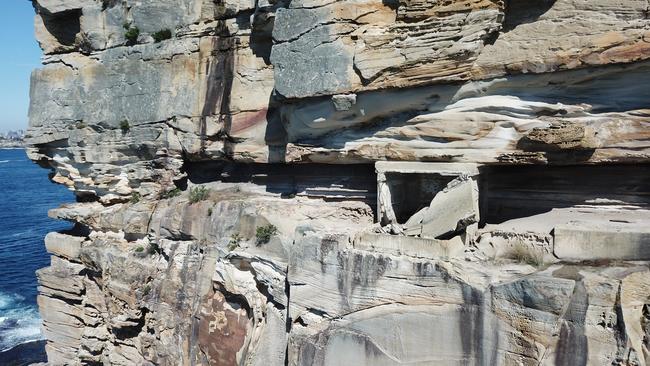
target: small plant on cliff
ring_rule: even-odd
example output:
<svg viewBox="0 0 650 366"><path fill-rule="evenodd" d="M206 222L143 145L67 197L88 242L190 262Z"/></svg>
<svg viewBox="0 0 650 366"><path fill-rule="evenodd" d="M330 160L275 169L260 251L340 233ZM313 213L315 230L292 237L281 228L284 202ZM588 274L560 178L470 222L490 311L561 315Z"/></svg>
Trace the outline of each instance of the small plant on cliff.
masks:
<svg viewBox="0 0 650 366"><path fill-rule="evenodd" d="M509 258L521 263L525 263L535 267L540 267L544 265L543 258L541 254L537 253L532 249L522 243L516 243L513 247L509 254Z"/></svg>
<svg viewBox="0 0 650 366"><path fill-rule="evenodd" d="M229 250L227 251L232 251L236 249L239 245L242 239L240 235L237 233L233 234L232 234L230 238L230 241L227 248Z"/></svg>
<svg viewBox="0 0 650 366"><path fill-rule="evenodd" d="M135 248L135 252L138 253L142 253L144 251L144 247L143 246L139 246Z"/></svg>
<svg viewBox="0 0 650 366"><path fill-rule="evenodd" d="M257 245L265 244L269 242L272 236L276 235L278 231L277 227L271 224L265 226L257 227L256 232L256 241Z"/></svg>
<svg viewBox="0 0 650 366"><path fill-rule="evenodd" d="M167 199L179 196L181 194L181 190L178 188L174 188L174 189L161 193L161 199Z"/></svg>
<svg viewBox="0 0 650 366"><path fill-rule="evenodd" d="M143 292L142 290L143 296L147 296L150 293L151 287L149 284L146 284L143 288Z"/></svg>
<svg viewBox="0 0 650 366"><path fill-rule="evenodd" d="M163 29L152 34L153 40L157 43L171 38L172 37L172 33L170 29Z"/></svg>
<svg viewBox="0 0 650 366"><path fill-rule="evenodd" d="M130 131L130 125L128 121L129 120L122 120L120 123L120 128L124 134Z"/></svg>
<svg viewBox="0 0 650 366"><path fill-rule="evenodd" d="M209 208L208 209L208 213L207 211L208 216L212 216L213 210L213 208L211 207Z"/></svg>
<svg viewBox="0 0 650 366"><path fill-rule="evenodd" d="M197 186L199 187L194 187L190 189L189 197L189 201L193 204L207 199L209 195L210 191L210 190L205 187L201 186Z"/></svg>
<svg viewBox="0 0 650 366"><path fill-rule="evenodd" d="M128 44L135 44L140 34L140 31L138 27L133 26L129 26L128 30L125 32L124 36L127 40Z"/></svg>
<svg viewBox="0 0 650 366"><path fill-rule="evenodd" d="M141 194L138 192L133 192L130 199L130 203L135 204L139 202L140 202L141 198Z"/></svg>

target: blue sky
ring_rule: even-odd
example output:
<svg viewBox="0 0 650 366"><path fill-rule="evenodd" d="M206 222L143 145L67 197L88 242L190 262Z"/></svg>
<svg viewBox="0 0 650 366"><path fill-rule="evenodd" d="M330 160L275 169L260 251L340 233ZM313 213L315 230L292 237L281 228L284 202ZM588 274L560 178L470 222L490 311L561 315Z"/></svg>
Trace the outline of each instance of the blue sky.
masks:
<svg viewBox="0 0 650 366"><path fill-rule="evenodd" d="M26 0L4 0L0 16L0 131L4 132L8 130L23 129L27 127L27 116L29 101L29 82L31 70L40 66L41 51L34 37L33 25L34 11L30 1Z"/></svg>

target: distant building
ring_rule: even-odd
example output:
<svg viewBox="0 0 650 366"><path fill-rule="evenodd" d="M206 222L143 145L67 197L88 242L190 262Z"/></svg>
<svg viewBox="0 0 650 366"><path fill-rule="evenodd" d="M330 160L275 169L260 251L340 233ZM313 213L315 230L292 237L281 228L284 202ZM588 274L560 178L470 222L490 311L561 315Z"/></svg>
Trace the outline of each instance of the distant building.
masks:
<svg viewBox="0 0 650 366"><path fill-rule="evenodd" d="M2 139L18 141L22 141L25 133L24 130L20 129L15 131L11 130L5 133L0 133L0 138Z"/></svg>
<svg viewBox="0 0 650 366"><path fill-rule="evenodd" d="M24 134L25 134L24 130L18 130L16 131L9 131L5 133L0 133L0 148L19 148L24 146L23 144Z"/></svg>

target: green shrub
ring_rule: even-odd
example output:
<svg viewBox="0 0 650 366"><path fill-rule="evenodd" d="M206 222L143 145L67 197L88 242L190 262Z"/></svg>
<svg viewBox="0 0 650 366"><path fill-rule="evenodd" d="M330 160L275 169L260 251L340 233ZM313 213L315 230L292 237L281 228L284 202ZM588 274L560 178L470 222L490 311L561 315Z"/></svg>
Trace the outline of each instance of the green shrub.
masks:
<svg viewBox="0 0 650 366"><path fill-rule="evenodd" d="M147 296L150 292L151 288L149 284L148 284L144 286L143 291L143 296Z"/></svg>
<svg viewBox="0 0 650 366"><path fill-rule="evenodd" d="M123 133L128 133L126 132L130 131L130 125L128 121L129 120L122 120L120 123L120 129L121 129Z"/></svg>
<svg viewBox="0 0 650 366"><path fill-rule="evenodd" d="M157 43L171 38L172 37L172 33L170 29L163 29L152 34L153 40Z"/></svg>
<svg viewBox="0 0 650 366"><path fill-rule="evenodd" d="M240 235L237 233L231 235L230 241L227 248L229 250L227 251L232 251L236 249L239 245L242 239Z"/></svg>
<svg viewBox="0 0 650 366"><path fill-rule="evenodd" d="M126 31L124 35L127 40L129 44L135 44L140 34L140 30L136 27L129 26L128 30Z"/></svg>
<svg viewBox="0 0 650 366"><path fill-rule="evenodd" d="M257 245L265 244L269 242L272 236L276 235L278 231L277 227L271 224L261 227L257 227L256 232L256 239Z"/></svg>
<svg viewBox="0 0 650 366"><path fill-rule="evenodd" d="M197 186L190 189L189 200L191 204L196 203L207 199L209 195L210 191L210 190L205 187L201 186Z"/></svg>
<svg viewBox="0 0 650 366"><path fill-rule="evenodd" d="M208 216L212 216L213 210L213 208L211 207L209 208L208 209Z"/></svg>
<svg viewBox="0 0 650 366"><path fill-rule="evenodd" d="M178 188L177 188L172 189L172 190L161 193L161 199L167 199L179 196L181 194L181 190Z"/></svg>
<svg viewBox="0 0 650 366"><path fill-rule="evenodd" d="M140 246L139 246L135 248L135 252L138 253L142 253L144 251L144 247Z"/></svg>
<svg viewBox="0 0 650 366"><path fill-rule="evenodd" d="M139 202L140 202L141 198L141 194L138 192L133 192L130 199L130 203L135 204Z"/></svg>

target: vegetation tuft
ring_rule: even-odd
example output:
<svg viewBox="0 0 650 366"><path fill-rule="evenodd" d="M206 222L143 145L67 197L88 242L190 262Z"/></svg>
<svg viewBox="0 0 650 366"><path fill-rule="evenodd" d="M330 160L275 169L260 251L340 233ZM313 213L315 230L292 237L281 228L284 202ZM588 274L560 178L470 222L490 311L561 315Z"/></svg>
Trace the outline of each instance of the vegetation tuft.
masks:
<svg viewBox="0 0 650 366"><path fill-rule="evenodd" d="M161 41L170 39L172 37L172 33L170 29L163 29L152 34L153 39L156 43L161 42Z"/></svg>
<svg viewBox="0 0 650 366"><path fill-rule="evenodd" d="M139 202L140 202L141 198L141 194L138 192L133 192L130 199L130 203L135 204Z"/></svg>
<svg viewBox="0 0 650 366"><path fill-rule="evenodd" d="M530 248L521 243L519 243L514 245L513 249L509 252L509 257L514 260L521 263L525 263L535 267L541 267L544 265L544 261L542 255L536 252Z"/></svg>
<svg viewBox="0 0 650 366"><path fill-rule="evenodd" d="M210 190L205 187L201 186L197 186L190 189L189 197L189 201L193 204L207 199L209 195L210 191Z"/></svg>
<svg viewBox="0 0 650 366"><path fill-rule="evenodd" d="M130 125L128 121L129 120L122 120L120 123L120 128L124 134L130 131Z"/></svg>
<svg viewBox="0 0 650 366"><path fill-rule="evenodd" d="M135 44L137 41L140 34L140 31L138 27L132 26L129 25L129 27L127 31L126 31L124 35L130 45Z"/></svg>
<svg viewBox="0 0 650 366"><path fill-rule="evenodd" d="M178 188L174 188L174 189L164 192L160 193L162 194L160 195L161 199L167 199L179 196L181 194L181 190Z"/></svg>
<svg viewBox="0 0 650 366"><path fill-rule="evenodd" d="M278 231L277 227L271 224L265 226L257 227L256 232L256 242L258 246L262 244L265 244L269 242L272 236L276 235Z"/></svg>
<svg viewBox="0 0 650 366"><path fill-rule="evenodd" d="M232 234L227 248L229 252L233 251L234 250L238 247L242 239L240 235L237 233L233 234Z"/></svg>

